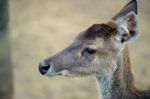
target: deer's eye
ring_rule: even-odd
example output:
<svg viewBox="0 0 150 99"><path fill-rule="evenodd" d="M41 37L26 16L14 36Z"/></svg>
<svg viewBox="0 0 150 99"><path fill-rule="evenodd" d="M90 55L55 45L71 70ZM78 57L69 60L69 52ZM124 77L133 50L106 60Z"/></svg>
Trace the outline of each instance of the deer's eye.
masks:
<svg viewBox="0 0 150 99"><path fill-rule="evenodd" d="M94 54L96 53L96 50L91 48L85 48L83 52L83 53Z"/></svg>

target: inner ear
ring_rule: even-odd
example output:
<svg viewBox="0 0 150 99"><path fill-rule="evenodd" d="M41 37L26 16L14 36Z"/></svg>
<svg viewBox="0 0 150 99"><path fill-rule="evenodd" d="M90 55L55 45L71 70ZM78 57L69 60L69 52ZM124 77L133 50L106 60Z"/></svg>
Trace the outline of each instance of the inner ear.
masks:
<svg viewBox="0 0 150 99"><path fill-rule="evenodd" d="M118 25L118 34L120 37L121 42L129 41L134 39L134 38L138 37L139 33L139 27L137 15L133 12L130 13L126 15L127 16L122 17L116 21Z"/></svg>
<svg viewBox="0 0 150 99"><path fill-rule="evenodd" d="M139 26L138 19L137 15L134 13L132 12L127 15L125 20L127 21L127 26L130 33L132 35L138 34L139 30Z"/></svg>

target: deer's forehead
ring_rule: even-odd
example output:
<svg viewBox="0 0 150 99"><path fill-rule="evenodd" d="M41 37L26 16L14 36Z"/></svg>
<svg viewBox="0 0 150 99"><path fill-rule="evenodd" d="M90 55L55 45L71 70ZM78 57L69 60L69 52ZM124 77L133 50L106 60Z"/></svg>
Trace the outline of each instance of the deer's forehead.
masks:
<svg viewBox="0 0 150 99"><path fill-rule="evenodd" d="M87 40L88 39L82 40L78 40L80 39L75 40L75 43L74 41L73 46L76 46L81 47L79 48L83 47L82 48L89 46L87 47L93 48L94 48L94 49L99 47L103 47L105 43L105 40L102 38L95 38L97 39L93 39ZM76 47L76 48L77 48L78 47Z"/></svg>
<svg viewBox="0 0 150 99"><path fill-rule="evenodd" d="M106 24L95 24L90 27L86 30L82 32L77 36L76 40L84 40L82 41L87 40L95 40L97 38L108 38L115 34L117 32L114 32L118 29L116 29L117 27L115 23L114 22L110 22Z"/></svg>

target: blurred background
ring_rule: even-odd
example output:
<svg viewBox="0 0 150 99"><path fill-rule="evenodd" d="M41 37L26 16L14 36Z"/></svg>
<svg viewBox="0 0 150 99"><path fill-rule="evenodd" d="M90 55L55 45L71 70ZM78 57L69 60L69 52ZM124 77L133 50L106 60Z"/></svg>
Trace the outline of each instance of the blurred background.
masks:
<svg viewBox="0 0 150 99"><path fill-rule="evenodd" d="M95 78L89 77L81 78L77 78L55 77L50 78L42 76L38 71L38 64L41 60L58 52L63 49L72 42L76 35L80 32L86 29L93 24L96 23L106 22L118 12L129 0L8 0L0 0L0 95L1 99L12 99L11 96L14 99L98 99L98 92L96 86ZM130 51L131 55L132 67L135 77L135 83L138 88L145 89L149 88L150 82L150 39L150 35L149 31L150 27L150 0L139 0L139 14L141 26L141 33L140 38L131 44L130 45Z"/></svg>

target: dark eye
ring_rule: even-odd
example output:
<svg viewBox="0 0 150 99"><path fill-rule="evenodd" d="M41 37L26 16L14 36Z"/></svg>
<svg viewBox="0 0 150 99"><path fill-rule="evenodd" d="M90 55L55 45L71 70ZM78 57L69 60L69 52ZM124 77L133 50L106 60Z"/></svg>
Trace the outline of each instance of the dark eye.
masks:
<svg viewBox="0 0 150 99"><path fill-rule="evenodd" d="M97 51L95 49L89 48L85 48L83 52L84 53L93 54Z"/></svg>

